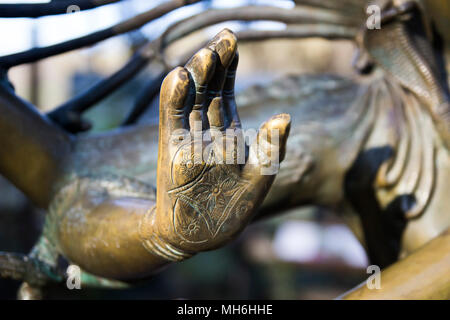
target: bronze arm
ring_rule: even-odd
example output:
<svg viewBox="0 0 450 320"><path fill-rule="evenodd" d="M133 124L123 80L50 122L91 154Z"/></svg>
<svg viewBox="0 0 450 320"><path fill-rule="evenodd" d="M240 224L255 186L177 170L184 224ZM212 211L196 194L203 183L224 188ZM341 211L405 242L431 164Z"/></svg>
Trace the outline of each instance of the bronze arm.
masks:
<svg viewBox="0 0 450 320"><path fill-rule="evenodd" d="M66 159L70 153L72 140L70 136L46 119L32 106L15 95L7 84L1 83L0 89L0 172L20 189L37 205L43 208L47 207L54 194L56 181L60 178Z"/></svg>
<svg viewBox="0 0 450 320"><path fill-rule="evenodd" d="M383 271L382 271L380 280L381 284L381 289L368 289L365 282L356 288L340 297L340 299L353 300L396 300L400 299L417 300L450 300L450 229L443 233L409 256Z"/></svg>

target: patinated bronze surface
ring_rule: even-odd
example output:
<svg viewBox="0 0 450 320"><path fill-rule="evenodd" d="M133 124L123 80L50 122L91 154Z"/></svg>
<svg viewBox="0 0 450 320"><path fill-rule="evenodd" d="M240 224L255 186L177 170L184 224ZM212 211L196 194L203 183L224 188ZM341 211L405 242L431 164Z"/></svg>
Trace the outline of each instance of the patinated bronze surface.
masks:
<svg viewBox="0 0 450 320"><path fill-rule="evenodd" d="M50 238L57 243L60 251L71 260L87 271L96 275L114 279L143 278L169 262L184 260L201 251L213 249L222 246L235 237L249 222L270 188L274 175L261 175L261 166L270 166L270 163L260 164L264 155L269 159L271 152L283 153L290 124L290 117L284 114L274 117L262 126L260 132L268 132L267 137L260 136L245 164L238 164L239 149L237 145L241 127L233 94L235 70L237 66L236 39L230 31L224 30L189 61L185 68L176 68L166 78L162 86L158 151L157 194L146 184L121 179L108 182L101 176L97 180L88 174L82 179L74 168L75 179L64 187L58 196L57 202L49 217L48 229ZM271 141L271 128L279 131L280 141ZM115 187L110 184L120 183L124 185ZM207 141L207 131L212 137Z"/></svg>
<svg viewBox="0 0 450 320"><path fill-rule="evenodd" d="M37 204L49 210L43 235L30 256L31 261L39 261L37 279L23 271L13 272L14 277L27 281L22 290L25 296L44 283L64 280L57 263L60 256L84 270L83 280L86 285L121 287L131 280L144 279L168 263L187 259L199 252L221 247L237 236L252 219L272 215L288 208L311 204L330 207L340 213L366 248L372 262L384 268L407 256L412 255L385 271L387 287L377 298L447 298L450 291L449 282L435 282L440 277L448 278L448 232L428 245L422 247L450 227L450 204L448 198L450 183L449 133L450 97L443 55L444 46L434 26L446 37L446 11L434 1L381 1L384 11L381 30L361 30L355 34L360 54L355 66L367 73L351 80L333 76L302 76L285 78L269 87L249 90L235 100L233 88L238 60L236 36L225 29L193 56L185 66L172 69L161 86L159 125L137 125L105 134L80 137L66 133L38 114L11 92L6 83L0 89L0 131L6 147L0 150L0 172L20 188ZM360 1L347 1L353 5L345 7L324 0L321 4L343 14L343 21L352 22L349 11L364 8ZM258 138L250 148L241 148L242 129L257 128L263 122ZM419 274L418 265L424 274L432 269L437 273L425 281L399 283L399 271L412 276ZM19 257L3 256L0 267L26 263ZM277 167L272 159L284 160L278 173L263 174L264 169ZM24 175L19 164L30 161L28 154L33 154L32 169ZM371 292L356 291L345 298L372 298ZM427 287L422 295L415 295L414 285ZM301 5L317 5L315 0L298 0ZM437 7L444 10L432 16ZM220 159L232 159L224 164Z"/></svg>

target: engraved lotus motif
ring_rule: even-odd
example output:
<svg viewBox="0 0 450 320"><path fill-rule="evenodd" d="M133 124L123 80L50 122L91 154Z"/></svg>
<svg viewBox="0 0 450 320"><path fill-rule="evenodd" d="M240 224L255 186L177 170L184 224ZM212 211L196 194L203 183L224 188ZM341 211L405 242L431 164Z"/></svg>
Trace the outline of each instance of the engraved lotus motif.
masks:
<svg viewBox="0 0 450 320"><path fill-rule="evenodd" d="M232 215L236 208L240 198L247 189L249 184L244 180L231 168L225 165L218 165L207 169L197 178L191 183L182 187L169 191L175 203L174 218L174 227L178 234L183 237L186 241L193 242L200 242L205 241L198 239L199 236L196 231L196 226L204 223L209 233L208 238L214 238L222 227ZM187 205L195 210L196 215L189 218L179 216L177 208L181 208Z"/></svg>
<svg viewBox="0 0 450 320"><path fill-rule="evenodd" d="M227 205L227 203L232 197L236 190L237 181L234 176L230 176L225 178L225 174L221 174L220 176L210 175L206 175L206 179L196 190L197 194L197 200L200 202L206 203L206 210L211 214L217 206L223 208ZM223 181L220 179L225 179Z"/></svg>

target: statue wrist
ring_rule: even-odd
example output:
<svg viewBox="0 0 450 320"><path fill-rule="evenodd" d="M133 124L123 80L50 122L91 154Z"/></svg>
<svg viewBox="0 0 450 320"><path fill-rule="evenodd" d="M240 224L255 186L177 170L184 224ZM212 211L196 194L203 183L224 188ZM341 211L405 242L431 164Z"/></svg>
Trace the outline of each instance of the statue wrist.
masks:
<svg viewBox="0 0 450 320"><path fill-rule="evenodd" d="M190 258L196 253L189 252L174 245L170 243L166 237L160 235L158 231L153 227L159 225L154 222L156 211L156 205L147 211L142 220L140 225L139 232L140 237L143 245L147 251L156 256L166 261L171 262L177 262L185 260Z"/></svg>

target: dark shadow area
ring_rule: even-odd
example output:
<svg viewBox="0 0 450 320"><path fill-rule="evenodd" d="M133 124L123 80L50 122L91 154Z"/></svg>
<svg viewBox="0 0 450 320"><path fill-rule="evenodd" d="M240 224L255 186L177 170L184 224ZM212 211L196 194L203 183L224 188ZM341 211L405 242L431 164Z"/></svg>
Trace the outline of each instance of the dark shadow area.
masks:
<svg viewBox="0 0 450 320"><path fill-rule="evenodd" d="M383 163L393 156L393 152L392 148L386 146L367 150L361 153L345 177L345 191L346 195L356 212L361 216L369 258L372 263L384 268L397 261L400 249L401 239L404 230L406 226L406 221L404 213L408 208L414 204L414 198L410 195L403 195L398 197L388 205L385 210L381 208L375 196L374 183L378 170Z"/></svg>

